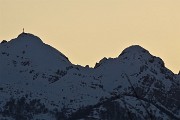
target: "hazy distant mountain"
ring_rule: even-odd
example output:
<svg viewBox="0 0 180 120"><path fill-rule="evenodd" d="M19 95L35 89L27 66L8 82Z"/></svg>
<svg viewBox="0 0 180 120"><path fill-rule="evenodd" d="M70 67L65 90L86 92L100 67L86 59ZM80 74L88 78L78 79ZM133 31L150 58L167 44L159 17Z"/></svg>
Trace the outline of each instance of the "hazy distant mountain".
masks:
<svg viewBox="0 0 180 120"><path fill-rule="evenodd" d="M85 120L166 120L180 120L180 75L175 74L165 67L164 62L159 58L152 55L145 49L137 45L128 47L116 58L103 58L94 68L84 67L72 64L67 57L52 47L46 44L38 37L28 33L22 33L16 38L9 41L3 41L0 45L0 120L65 120L63 119L74 120L78 119Z"/></svg>

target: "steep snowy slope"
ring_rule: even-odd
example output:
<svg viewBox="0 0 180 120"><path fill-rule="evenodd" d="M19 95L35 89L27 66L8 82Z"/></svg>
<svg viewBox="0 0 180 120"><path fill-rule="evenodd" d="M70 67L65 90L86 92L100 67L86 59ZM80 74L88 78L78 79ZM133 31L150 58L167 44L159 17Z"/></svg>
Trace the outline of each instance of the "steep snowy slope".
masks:
<svg viewBox="0 0 180 120"><path fill-rule="evenodd" d="M179 109L180 111L180 97L179 95L180 91L180 87L176 76L169 70L165 68L164 63L161 59L151 55L148 51L139 46L132 46L127 48L122 52L118 58L112 59L113 58L107 59L102 59L96 66L95 73L102 74L103 78L102 83L105 89L111 91L113 95L114 95L116 99L113 98L109 104L116 108L111 108L117 110L117 106L114 106L114 104L119 105L119 109L125 109L126 113L129 106L128 112L132 115L127 114L126 118L131 119L131 117L127 117L128 116L133 116L133 118L137 119L157 118L178 119L180 118ZM123 117L110 114L111 117L117 116L114 118L116 119ZM137 110L142 115L134 117L134 114L137 114ZM123 105L125 101L126 105ZM107 113L104 115L108 116ZM108 105L104 107L109 107Z"/></svg>
<svg viewBox="0 0 180 120"><path fill-rule="evenodd" d="M2 97L0 98L1 104L1 108L7 104L7 101L17 100L20 99L25 98L26 102L28 102L40 100L42 105L47 105L48 111L53 111L57 109L59 112L63 107L71 108L66 114L70 113L82 106L85 106L90 104L94 104L98 102L100 96L104 96L109 93L104 93L102 89L98 91L95 90L96 87L100 88L99 81L93 81L94 77L91 74L92 69L88 69L78 66L71 64L65 56L53 48L45 44L37 37L31 34L23 33L16 38L6 43L1 44L0 49L0 83L1 93ZM18 114L16 113L8 113L7 116L10 114ZM23 114L18 116L24 116ZM29 112L28 114L33 114ZM3 115L5 114L3 111Z"/></svg>
<svg viewBox="0 0 180 120"><path fill-rule="evenodd" d="M40 38L28 33L22 33L16 38L8 42L3 41L0 45L0 114L0 118L4 119L27 120L33 119L43 120L56 119L54 120L69 119L105 119L109 120L114 119L176 119L180 119L180 77L176 75L166 68L163 61L159 58L152 55L146 50L138 45L127 48L116 58L103 58L100 62L96 64L95 68L84 67L72 64L65 55L48 45L44 44Z"/></svg>
<svg viewBox="0 0 180 120"><path fill-rule="evenodd" d="M50 72L52 69L55 70L59 68L64 69L68 66L72 65L71 64L65 56L61 53L48 45L44 44L39 38L31 34L23 33L16 38L6 43L0 44L1 57L0 61L2 65L1 66L2 68L6 68L9 67L9 70L11 69L12 71L12 73L17 74L19 73L14 73L15 71L20 73L27 72L36 73L45 71L49 70ZM11 71L1 70L1 78L6 77Z"/></svg>

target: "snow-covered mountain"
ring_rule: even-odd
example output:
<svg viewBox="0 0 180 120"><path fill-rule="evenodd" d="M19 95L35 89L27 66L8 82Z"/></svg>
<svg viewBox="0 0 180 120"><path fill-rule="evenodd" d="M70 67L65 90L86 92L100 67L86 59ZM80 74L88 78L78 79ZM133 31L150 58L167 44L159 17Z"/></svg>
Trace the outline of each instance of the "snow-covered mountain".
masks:
<svg viewBox="0 0 180 120"><path fill-rule="evenodd" d="M0 45L0 120L65 120L63 119L74 120L78 119L85 120L133 120L143 120L147 119L154 120L180 120L180 75L175 74L165 67L164 62L159 58L152 55L146 50L140 46L136 45L127 48L116 58L104 58L92 68L75 65L70 62L67 57L52 47L46 44L38 37L28 33L21 33L18 37L9 41L3 41Z"/></svg>

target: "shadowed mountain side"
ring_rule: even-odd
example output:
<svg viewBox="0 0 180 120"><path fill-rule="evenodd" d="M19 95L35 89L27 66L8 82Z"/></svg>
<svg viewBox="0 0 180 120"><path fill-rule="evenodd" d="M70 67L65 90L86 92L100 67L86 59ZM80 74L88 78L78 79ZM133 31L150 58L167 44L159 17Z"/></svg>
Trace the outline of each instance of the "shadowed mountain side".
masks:
<svg viewBox="0 0 180 120"><path fill-rule="evenodd" d="M28 33L21 33L18 37L7 42L4 40L0 45L0 93L2 97L0 97L0 118L4 119L27 120L35 119L56 120L69 119L67 120L83 119L102 120L100 119L113 120L125 119L134 120L140 120L149 119L153 120L158 119L169 119L180 120L180 76L175 74L164 66L164 62L158 57L152 55L146 50L140 46L136 45L127 48L116 58L104 58L97 63L94 68L84 67L72 64L65 55L54 48L42 42L42 40L38 37Z"/></svg>

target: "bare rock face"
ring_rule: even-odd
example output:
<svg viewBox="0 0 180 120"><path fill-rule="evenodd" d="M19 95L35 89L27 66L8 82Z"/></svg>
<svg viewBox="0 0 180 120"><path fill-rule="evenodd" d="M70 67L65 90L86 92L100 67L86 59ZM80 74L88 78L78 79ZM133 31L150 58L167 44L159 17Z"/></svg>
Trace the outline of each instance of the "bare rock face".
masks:
<svg viewBox="0 0 180 120"><path fill-rule="evenodd" d="M5 41L0 44L0 107L0 118L9 120L13 119L18 120L67 120L74 120L79 119L86 120L113 120L143 120L147 119L154 120L158 119L167 120L171 119L176 120L180 120L180 75L175 74L167 68L165 66L163 60L158 57L151 55L150 52L138 45L131 46L127 48L116 58L103 58L93 69L88 66L84 67L72 64L65 55L54 48L46 44L38 37L29 33L22 33L16 38L8 42Z"/></svg>

